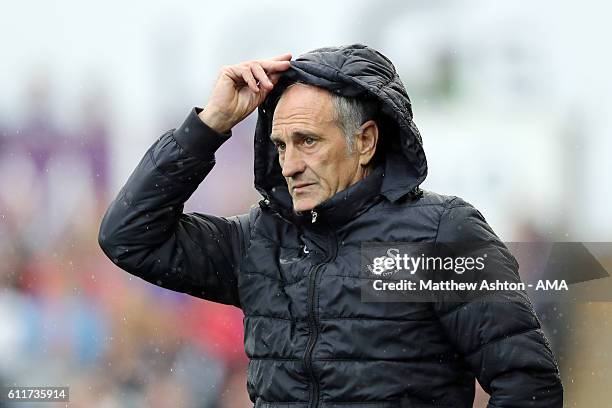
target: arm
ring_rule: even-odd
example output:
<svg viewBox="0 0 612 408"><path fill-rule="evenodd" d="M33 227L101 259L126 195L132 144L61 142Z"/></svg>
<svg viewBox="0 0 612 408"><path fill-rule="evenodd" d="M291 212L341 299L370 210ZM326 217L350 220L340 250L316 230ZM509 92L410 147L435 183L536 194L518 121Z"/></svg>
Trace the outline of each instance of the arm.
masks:
<svg viewBox="0 0 612 408"><path fill-rule="evenodd" d="M237 290L237 277L238 267L249 235L249 216L245 215L228 218L199 214L182 214L183 205L214 166L214 151L230 137L214 131L199 119L195 108L189 115L182 126L161 136L146 153L105 214L99 231L99 243L105 253L115 264L132 274L159 286L217 302L239 306Z"/></svg>
<svg viewBox="0 0 612 408"><path fill-rule="evenodd" d="M449 338L465 358L484 390L491 395L488 407L536 407L559 408L563 406L563 390L556 362L528 297L523 291L495 292L495 293L463 303L437 303L436 308L442 325ZM488 268L492 267L496 278L502 277L509 282L519 282L518 264L513 256L495 234L480 213L469 204L459 199L454 199L442 215L437 238L437 242L487 242Z"/></svg>
<svg viewBox="0 0 612 408"><path fill-rule="evenodd" d="M105 214L99 233L99 243L106 255L121 268L156 285L222 303L240 306L237 285L238 268L249 240L251 222L256 210L251 211L252 216L245 215L228 218L199 214L182 214L184 204L213 167L215 150L231 135L225 133L251 113L266 97L280 78L281 73L290 67L291 54L284 54L268 60L250 61L222 68L204 111L193 110L180 128L166 133L149 149Z"/></svg>

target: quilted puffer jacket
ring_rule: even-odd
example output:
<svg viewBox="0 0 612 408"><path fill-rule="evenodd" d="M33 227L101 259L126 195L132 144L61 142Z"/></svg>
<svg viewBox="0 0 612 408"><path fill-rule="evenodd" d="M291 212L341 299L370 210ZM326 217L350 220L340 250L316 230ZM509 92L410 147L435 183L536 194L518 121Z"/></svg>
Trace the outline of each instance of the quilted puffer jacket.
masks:
<svg viewBox="0 0 612 408"><path fill-rule="evenodd" d="M367 277L359 266L361 242L436 242L491 241L497 248L490 262L518 281L518 264L474 207L462 199L421 190L419 186L426 176L427 165L420 135L413 122L410 100L391 62L382 54L361 44L343 47L318 49L298 57L259 109L255 138L255 186L264 198L246 214L227 218L197 213L183 214L183 205L214 165L214 152L230 136L217 133L200 121L195 108L180 127L163 134L149 149L107 211L100 228L99 244L117 266L158 286L241 308L244 313L244 347L249 359L247 389L255 407L327 408L472 407L476 379L491 396L489 407L561 407L563 393L557 365L527 295L520 291L505 292L503 301L485 301L475 298L459 302L362 302L360 288ZM309 213L295 213L278 163L277 152L269 138L273 109L286 84L299 80L347 96L371 98L379 102L379 166L369 176L317 206Z"/></svg>

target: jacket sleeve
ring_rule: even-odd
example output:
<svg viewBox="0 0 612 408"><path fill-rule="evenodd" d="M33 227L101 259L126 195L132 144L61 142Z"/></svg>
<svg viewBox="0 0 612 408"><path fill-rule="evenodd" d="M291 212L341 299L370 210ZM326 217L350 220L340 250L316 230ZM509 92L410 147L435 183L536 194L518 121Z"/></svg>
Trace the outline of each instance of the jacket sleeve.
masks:
<svg viewBox="0 0 612 408"><path fill-rule="evenodd" d="M240 306L237 288L238 268L249 238L249 215L242 215L228 218L196 213L183 214L184 203L214 166L214 154L217 148L231 136L219 134L204 124L197 115L199 111L196 107L190 113L182 126L163 135L151 146L107 210L101 224L98 240L103 251L116 265L130 273L156 285L216 302Z"/></svg>
<svg viewBox="0 0 612 408"><path fill-rule="evenodd" d="M450 340L464 357L484 390L491 396L488 407L494 408L509 407L534 407L561 408L563 404L563 391L557 364L527 294L523 291L502 291L455 302L437 302L436 309L441 323ZM492 230L478 210L460 199L454 198L441 217L437 238L437 242L487 242L487 270L493 270L495 277L511 282L520 282L517 261Z"/></svg>

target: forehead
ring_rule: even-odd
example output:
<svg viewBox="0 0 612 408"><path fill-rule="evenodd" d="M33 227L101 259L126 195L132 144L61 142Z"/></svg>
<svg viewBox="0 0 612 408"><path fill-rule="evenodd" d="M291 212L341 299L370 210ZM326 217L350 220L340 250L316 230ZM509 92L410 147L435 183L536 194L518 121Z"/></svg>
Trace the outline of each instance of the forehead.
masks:
<svg viewBox="0 0 612 408"><path fill-rule="evenodd" d="M314 86L303 84L296 84L287 89L282 95L275 108L272 123L272 132L274 132L289 127L317 127L328 126L333 120L333 107L331 95L329 91Z"/></svg>

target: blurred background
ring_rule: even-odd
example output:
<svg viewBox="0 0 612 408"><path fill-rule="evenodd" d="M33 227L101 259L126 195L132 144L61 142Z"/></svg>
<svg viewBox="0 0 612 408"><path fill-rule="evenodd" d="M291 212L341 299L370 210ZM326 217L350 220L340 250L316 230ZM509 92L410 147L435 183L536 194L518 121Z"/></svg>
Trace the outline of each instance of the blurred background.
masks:
<svg viewBox="0 0 612 408"><path fill-rule="evenodd" d="M0 14L0 365L0 381L7 385L27 386L44 385L71 386L71 407L248 407L241 311L157 288L117 269L98 249L97 234L101 216L146 149L164 131L179 125L192 107L204 105L220 66L292 51L294 56L321 46L361 42L379 49L394 62L413 102L414 118L422 133L430 171L423 187L440 193L458 195L477 206L503 241L611 241L612 163L612 95L609 5L593 1L492 2L484 0L440 1L362 1L255 2L137 1L80 2L75 0L41 2L26 0L4 5ZM599 407L612 400L611 374L612 302L583 302L535 304L560 365L568 407ZM252 186L252 137L255 119L253 115L234 129L234 136L217 153L217 165L186 206L186 210L229 216L244 212L259 198ZM612 253L605 252L597 259L611 271ZM488 397L480 390L474 407L484 407Z"/></svg>

